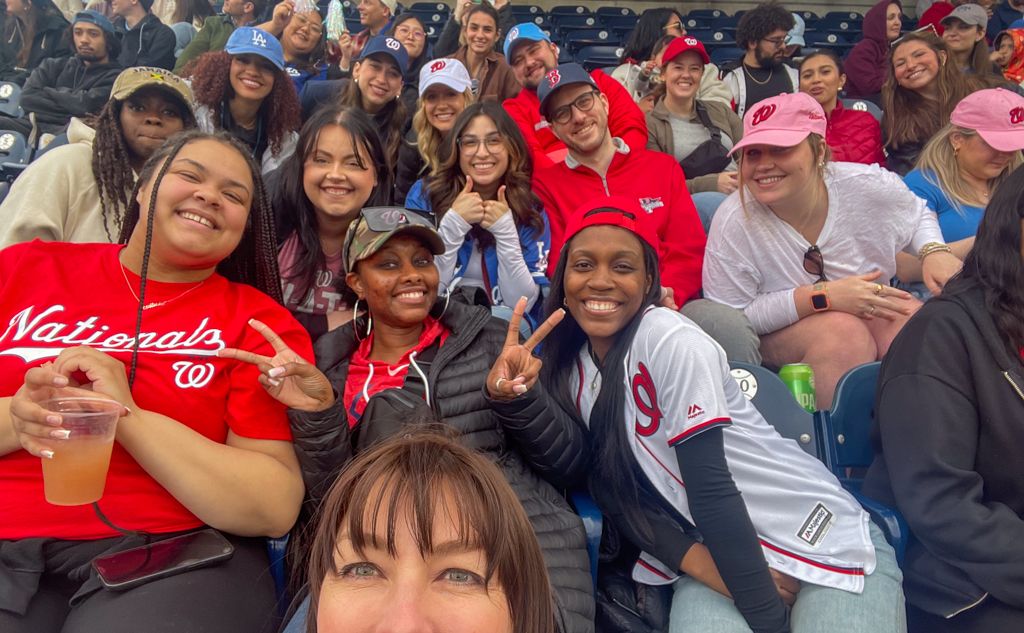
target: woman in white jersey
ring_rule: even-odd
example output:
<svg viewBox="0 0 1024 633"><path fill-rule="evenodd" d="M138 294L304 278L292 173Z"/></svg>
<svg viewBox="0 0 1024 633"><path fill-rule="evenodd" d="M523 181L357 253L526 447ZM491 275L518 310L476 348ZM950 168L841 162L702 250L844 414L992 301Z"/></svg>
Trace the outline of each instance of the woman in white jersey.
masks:
<svg viewBox="0 0 1024 633"><path fill-rule="evenodd" d="M892 550L877 527L823 465L774 431L740 392L721 347L680 313L659 307L658 237L635 199L604 198L578 210L568 225L566 244L551 283L548 313L563 307L569 312L545 342L542 379L561 406L589 426L595 461L590 486L605 513L618 517L616 526L644 552L633 571L634 580L649 584L675 583L670 631L726 632L835 631L882 633L905 631L901 575ZM674 519L678 532L669 535L648 520L652 503ZM695 526L701 538L689 538Z"/></svg>
<svg viewBox="0 0 1024 633"><path fill-rule="evenodd" d="M745 114L743 138L730 152L739 152L739 189L718 207L705 251L703 286L706 298L743 310L761 339L760 351L766 364L773 366L795 363L809 363L815 372L818 408L829 408L838 378L855 366L882 359L897 332L921 303L887 284L896 272L896 254L904 251L920 258L925 284L937 295L945 281L959 270L960 262L945 244L934 213L893 174L875 165L830 162L825 137L828 122L820 104L807 93L779 95L761 102Z"/></svg>

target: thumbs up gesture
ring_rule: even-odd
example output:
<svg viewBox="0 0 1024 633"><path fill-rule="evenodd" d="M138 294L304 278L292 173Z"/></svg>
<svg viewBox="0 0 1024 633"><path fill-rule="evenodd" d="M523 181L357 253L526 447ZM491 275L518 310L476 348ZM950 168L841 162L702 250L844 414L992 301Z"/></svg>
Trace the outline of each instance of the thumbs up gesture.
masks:
<svg viewBox="0 0 1024 633"><path fill-rule="evenodd" d="M452 204L451 210L455 212L469 224L479 224L483 221L485 214L485 206L480 194L473 191L473 182L472 178L467 176L466 184L463 189Z"/></svg>
<svg viewBox="0 0 1024 633"><path fill-rule="evenodd" d="M499 189L497 195L497 200L483 201L484 216L480 223L481 227L488 230L504 215L510 212L506 197L506 188L503 184Z"/></svg>

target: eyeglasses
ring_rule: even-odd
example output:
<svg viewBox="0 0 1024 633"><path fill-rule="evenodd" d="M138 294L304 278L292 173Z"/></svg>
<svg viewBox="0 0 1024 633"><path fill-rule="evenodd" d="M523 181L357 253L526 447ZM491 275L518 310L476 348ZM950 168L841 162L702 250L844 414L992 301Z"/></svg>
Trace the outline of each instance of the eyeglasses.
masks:
<svg viewBox="0 0 1024 633"><path fill-rule="evenodd" d="M396 28L394 34L399 37L410 37L416 40L422 40L427 36L423 30L407 27L403 25Z"/></svg>
<svg viewBox="0 0 1024 633"><path fill-rule="evenodd" d="M890 45L890 49L894 48L903 41L907 36L915 34L924 34L929 33L938 38L939 36L935 25L931 23L913 30L894 40Z"/></svg>
<svg viewBox="0 0 1024 633"><path fill-rule="evenodd" d="M811 245L804 254L803 259L803 266L804 270L816 278L815 284L828 281L824 271L824 262L822 253L817 245Z"/></svg>
<svg viewBox="0 0 1024 633"><path fill-rule="evenodd" d="M565 124L571 119L573 107L580 112L588 112L592 110L597 99L598 91L593 90L579 96L569 104L560 107L551 112L550 116L548 117L550 121L559 124Z"/></svg>
<svg viewBox="0 0 1024 633"><path fill-rule="evenodd" d="M791 36L787 35L786 36L770 38L762 38L762 40L771 44L777 48L784 46L789 42Z"/></svg>
<svg viewBox="0 0 1024 633"><path fill-rule="evenodd" d="M323 33L323 28L319 23L312 21L303 15L299 14L293 14L291 19L295 20L297 29L308 28L312 35L318 36Z"/></svg>
<svg viewBox="0 0 1024 633"><path fill-rule="evenodd" d="M499 133L492 133L481 139L475 136L460 136L457 142L460 148L463 153L471 155L476 153L482 143L487 151L492 154L496 153L504 147L504 139Z"/></svg>
<svg viewBox="0 0 1024 633"><path fill-rule="evenodd" d="M684 31L683 27L682 22L677 20L662 27L662 30L665 32L675 30Z"/></svg>
<svg viewBox="0 0 1024 633"><path fill-rule="evenodd" d="M361 222L365 222L370 230L377 233L384 233L392 231L404 226L424 226L436 230L435 222L429 217L420 212L399 207L366 207L361 210L355 221L355 226L347 232L342 251L344 269L349 272L353 264L352 259L355 254L350 252Z"/></svg>

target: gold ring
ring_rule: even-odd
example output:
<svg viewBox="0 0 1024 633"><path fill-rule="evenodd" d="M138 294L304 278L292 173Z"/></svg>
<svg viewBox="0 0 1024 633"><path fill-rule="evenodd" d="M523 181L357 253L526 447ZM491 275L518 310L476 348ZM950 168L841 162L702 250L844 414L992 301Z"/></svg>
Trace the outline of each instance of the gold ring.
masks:
<svg viewBox="0 0 1024 633"><path fill-rule="evenodd" d="M500 377L496 379L495 384L495 389L500 391L502 382L508 380L504 377Z"/></svg>
<svg viewBox="0 0 1024 633"><path fill-rule="evenodd" d="M881 294L883 290L883 286L880 284L876 283L875 286L874 294L877 295L881 295Z"/></svg>

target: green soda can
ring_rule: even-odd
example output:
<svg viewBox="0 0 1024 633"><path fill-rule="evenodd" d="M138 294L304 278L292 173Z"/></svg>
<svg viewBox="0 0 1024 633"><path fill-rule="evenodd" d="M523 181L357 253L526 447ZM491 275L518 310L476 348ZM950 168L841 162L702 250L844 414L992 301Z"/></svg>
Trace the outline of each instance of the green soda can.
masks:
<svg viewBox="0 0 1024 633"><path fill-rule="evenodd" d="M801 407L812 413L816 411L815 386L813 370L810 365L804 363L786 364L780 369L779 374L782 381L789 389Z"/></svg>

